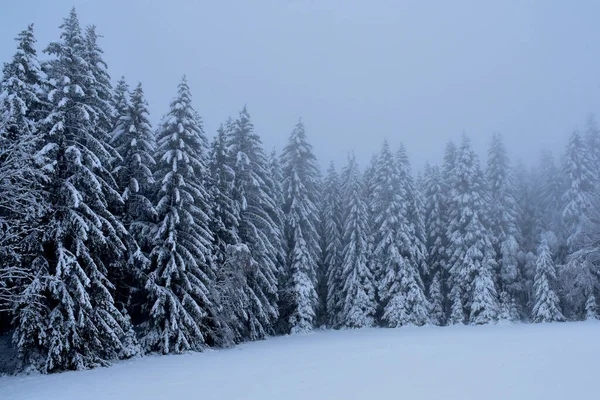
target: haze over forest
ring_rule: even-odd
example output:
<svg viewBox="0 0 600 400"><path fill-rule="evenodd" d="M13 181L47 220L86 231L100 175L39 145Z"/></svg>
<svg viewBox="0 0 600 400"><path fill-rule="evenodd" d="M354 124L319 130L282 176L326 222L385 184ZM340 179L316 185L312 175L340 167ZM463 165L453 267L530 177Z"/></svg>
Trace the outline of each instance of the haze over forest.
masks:
<svg viewBox="0 0 600 400"><path fill-rule="evenodd" d="M425 162L440 163L444 144L466 132L481 155L485 153L494 132L502 133L513 162L520 158L529 165L539 160L539 149L546 148L560 155L573 128L584 130L586 117L600 105L600 59L594 52L600 37L596 16L600 14L599 2L583 0L574 4L557 1L508 1L489 3L466 1L426 3L415 1L326 1L275 0L201 2L176 0L167 2L58 0L50 2L38 0L3 6L3 22L0 26L0 60L9 60L14 51L14 35L34 21L38 43L45 45L59 35L57 23L75 5L84 23L97 24L102 47L114 80L124 74L130 82L143 81L150 109L151 121L155 126L166 109L181 75L186 73L208 136L213 136L219 124L247 104L266 148L281 150L298 117L302 117L323 170L331 158L343 166L348 151L353 149L364 167L386 137L393 148L404 142L416 170L422 168Z"/></svg>

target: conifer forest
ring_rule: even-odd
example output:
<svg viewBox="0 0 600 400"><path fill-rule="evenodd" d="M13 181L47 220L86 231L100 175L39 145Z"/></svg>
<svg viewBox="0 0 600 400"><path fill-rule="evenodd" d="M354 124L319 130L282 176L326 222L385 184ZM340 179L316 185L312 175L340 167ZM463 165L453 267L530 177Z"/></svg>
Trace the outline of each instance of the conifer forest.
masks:
<svg viewBox="0 0 600 400"><path fill-rule="evenodd" d="M383 142L371 161L362 166L351 152L343 166L317 159L311 144L312 130L300 120L290 121L287 144L276 152L264 147L249 104L221 124L217 132L206 132L202 120L212 118L197 108L185 75L172 90L172 102L153 126L142 83L110 75L98 27L82 25L74 8L60 24L60 36L50 43L38 43L33 24L15 33L14 56L4 62L0 84L0 333L9 336L19 360L17 371L59 372L107 366L118 360L152 354L169 354L229 347L245 342L324 329L515 323L529 324L597 319L600 289L600 129L592 117L582 123L583 129L564 133L567 146L558 155L537 147L529 164L518 163L510 155L500 134L489 133L487 154L479 154L465 134L446 144L443 159L419 169L411 167L411 149Z"/></svg>

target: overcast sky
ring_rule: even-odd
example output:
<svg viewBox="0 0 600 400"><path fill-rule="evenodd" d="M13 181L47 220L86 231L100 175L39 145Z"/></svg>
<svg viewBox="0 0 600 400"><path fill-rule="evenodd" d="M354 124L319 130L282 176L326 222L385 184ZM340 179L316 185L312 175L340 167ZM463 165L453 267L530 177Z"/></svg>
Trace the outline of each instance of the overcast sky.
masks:
<svg viewBox="0 0 600 400"><path fill-rule="evenodd" d="M0 18L0 60L7 61L15 51L14 36L33 21L40 49L58 38L61 21L75 5L82 25L95 24L104 38L100 41L114 81L124 74L130 83L143 82L154 123L166 112L182 74L187 74L194 97L195 106L202 115L207 133L212 136L219 124L246 104L267 149L281 148L300 115L323 167L331 159L342 164L351 148L364 166L386 137L394 147L404 141L416 168L427 162L440 163L445 143L466 131L479 151L486 151L492 132L502 133L514 159L537 161L540 147L561 151L568 134L575 128L584 129L586 116L600 108L600 1L507 0L499 1L313 0L215 0L211 1L155 0L22 0L3 3Z"/></svg>

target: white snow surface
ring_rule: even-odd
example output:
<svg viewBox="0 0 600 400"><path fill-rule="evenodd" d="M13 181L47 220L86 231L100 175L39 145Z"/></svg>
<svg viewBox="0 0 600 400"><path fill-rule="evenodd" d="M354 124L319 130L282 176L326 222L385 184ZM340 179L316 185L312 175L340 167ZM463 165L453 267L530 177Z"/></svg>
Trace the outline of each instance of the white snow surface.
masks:
<svg viewBox="0 0 600 400"><path fill-rule="evenodd" d="M4 400L21 399L33 400L110 399L297 400L411 399L514 400L597 398L597 364L600 357L600 322L579 323L525 324L472 327L472 326L320 331L308 334L282 337L243 345L230 349L174 356L154 356L120 362L108 368L48 375L0 377L0 398Z"/></svg>

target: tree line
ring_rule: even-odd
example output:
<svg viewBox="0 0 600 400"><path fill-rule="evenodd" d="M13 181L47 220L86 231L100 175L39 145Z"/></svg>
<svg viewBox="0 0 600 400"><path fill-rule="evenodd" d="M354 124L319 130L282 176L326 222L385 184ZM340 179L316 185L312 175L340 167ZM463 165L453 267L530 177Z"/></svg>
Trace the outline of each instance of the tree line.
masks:
<svg viewBox="0 0 600 400"><path fill-rule="evenodd" d="M406 148L392 149L387 141L363 171L351 153L340 171L332 164L322 173L301 121L296 124L281 154L266 153L246 107L223 123L212 140L208 139L184 76L167 112L156 127L152 127L142 85L131 88L123 77L113 86L94 25L82 30L75 9L62 22L60 39L44 48L48 60L39 61L32 25L18 35L15 57L4 65L0 89L0 330L11 333L23 367L48 372L108 365L111 361L149 353L180 353L262 339L272 335L310 331L317 327L346 328L495 323L499 321L547 322L596 318L600 232L597 195L600 175L600 132L591 118L584 134L573 132L560 165L545 151L537 167L512 166L500 135L493 135L485 168L465 135L459 144L447 143L443 162L413 175Z"/></svg>

